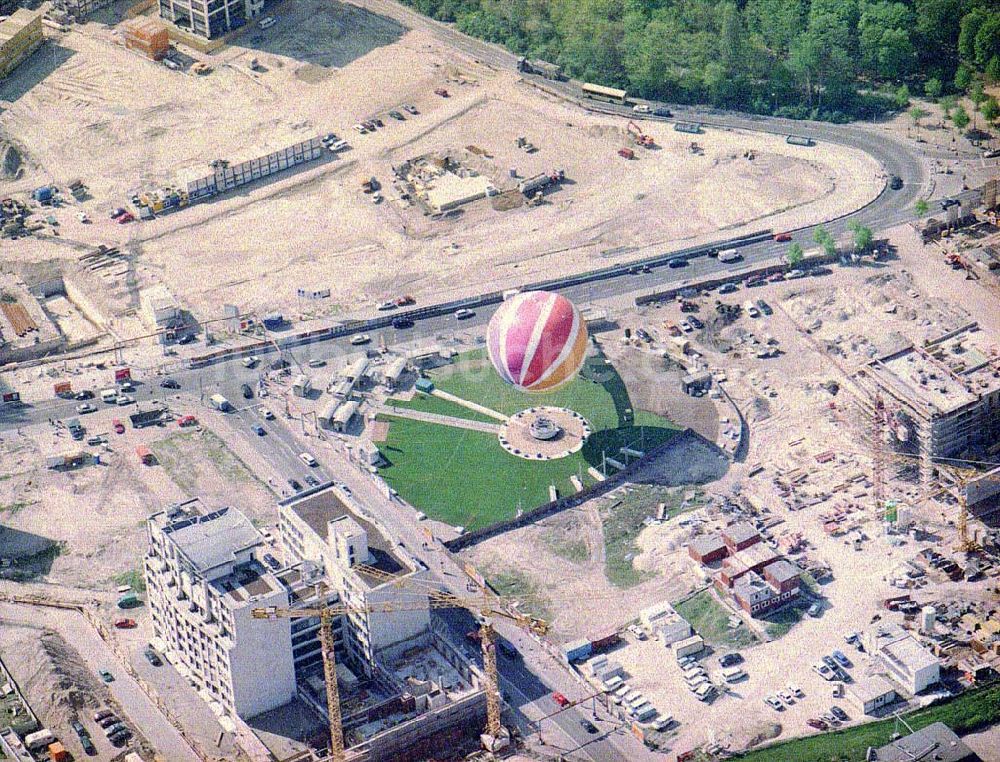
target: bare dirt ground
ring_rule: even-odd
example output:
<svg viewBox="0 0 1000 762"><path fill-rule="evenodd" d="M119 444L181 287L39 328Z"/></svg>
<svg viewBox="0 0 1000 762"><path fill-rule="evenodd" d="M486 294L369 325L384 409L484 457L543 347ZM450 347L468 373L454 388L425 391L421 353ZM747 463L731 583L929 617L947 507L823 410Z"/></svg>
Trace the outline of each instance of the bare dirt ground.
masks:
<svg viewBox="0 0 1000 762"><path fill-rule="evenodd" d="M260 522L273 520L273 494L212 431L180 430L174 422L165 428L127 429L123 436L112 433L111 418L127 416L118 410L105 410L83 417L89 434L105 433L110 439L108 445L81 448L64 430L45 425L29 428L5 437L0 465L0 514L4 528L0 536L0 556L22 558L13 571L43 576L52 583L111 590L121 583L122 575L132 572L142 575L139 561L146 551L146 516L186 497L199 496L209 505L234 505ZM102 462L62 473L45 470L45 456L75 450L99 453ZM158 465L142 466L134 452L139 444L150 445L160 458Z"/></svg>
<svg viewBox="0 0 1000 762"><path fill-rule="evenodd" d="M446 297L577 269L629 255L631 247L669 244L741 225L785 227L836 215L865 203L882 187L878 167L864 155L832 146L793 147L774 136L718 131L696 136L706 153L697 157L687 150L690 139L661 124L645 126L661 147L627 162L614 154L626 141L625 120L589 115L519 83L513 72L497 72L444 48L429 33L350 7L297 0L283 4L280 23L266 34L248 33L209 60L216 69L206 78L172 72L114 45L109 29L93 22L50 43L35 69L20 72L0 94L13 102L0 118L0 130L25 150L25 166L36 167L21 185L83 177L95 197L82 205L95 221L86 227L64 212L62 239L84 242L132 243L141 254L140 286L162 279L198 317L215 316L224 301L259 310L294 308L296 288L332 287L333 297L319 309L329 314L371 306L371 301L401 291ZM509 168L516 167L522 177L561 167L569 179L543 207L497 212L481 201L438 223L394 201L376 206L358 190L360 179L375 175L388 184L391 165L428 151L462 151L472 144L485 152L477 168L504 186ZM350 139L352 151L150 223L120 226L107 219L106 210L121 204L134 189L168 183L182 167L253 154L255 148L333 131ZM352 123L410 102L421 112L364 137L351 131ZM65 247L52 243L25 247L20 257L66 256ZM523 134L541 150L528 156L513 144ZM316 43L316 24L328 33L324 46ZM250 58L257 57L266 71L250 72ZM441 85L450 89L450 99L432 94ZM756 151L753 162L742 157L747 148Z"/></svg>
<svg viewBox="0 0 1000 762"><path fill-rule="evenodd" d="M79 653L58 634L54 632L4 621L0 627L0 656L18 684L42 726L52 731L76 759L85 759L86 755L69 723L77 719L87 727L102 754L112 755L117 752L103 738L99 728L92 722L92 715L96 710L114 705L107 689L81 659ZM153 751L139 739L148 754Z"/></svg>

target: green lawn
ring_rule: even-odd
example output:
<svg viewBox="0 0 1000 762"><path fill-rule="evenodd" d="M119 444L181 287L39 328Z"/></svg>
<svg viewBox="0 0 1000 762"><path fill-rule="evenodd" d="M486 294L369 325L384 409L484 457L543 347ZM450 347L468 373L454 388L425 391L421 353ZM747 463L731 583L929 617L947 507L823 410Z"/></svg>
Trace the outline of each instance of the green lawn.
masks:
<svg viewBox="0 0 1000 762"><path fill-rule="evenodd" d="M684 601L674 604L674 608L684 619L690 623L693 629L709 643L726 648L741 648L753 645L758 641L757 636L743 625L735 629L728 628L728 621L731 615L730 610L717 601L711 588L707 588Z"/></svg>
<svg viewBox="0 0 1000 762"><path fill-rule="evenodd" d="M746 762L786 762L791 759L797 762L863 762L868 747L879 747L888 743L895 728L895 721L890 719L782 743L737 757ZM966 693L950 701L920 709L904 716L907 722L915 731L940 720L957 732L962 734L1000 721L1000 684L991 687ZM907 732L900 726L901 732Z"/></svg>
<svg viewBox="0 0 1000 762"><path fill-rule="evenodd" d="M380 468L380 474L402 497L430 517L471 530L514 517L519 506L527 511L549 501L549 485L554 485L561 496L575 492L569 477L580 474L586 486L594 481L587 473L588 466L602 467L603 454L617 458L621 446L650 449L668 440L678 428L659 416L642 412L632 415L626 389L612 366L602 367L601 384L580 377L551 394L527 395L503 383L478 351L459 357L456 364L430 372L437 388L509 415L530 406L549 405L571 407L589 420L593 433L580 452L555 461L533 462L505 452L494 435L386 415L381 418L390 423L388 439L378 447L388 464ZM420 394L405 404L409 408L476 420L495 422L457 404Z"/></svg>
<svg viewBox="0 0 1000 762"><path fill-rule="evenodd" d="M766 623L765 628L768 636L773 639L778 639L786 634L802 619L809 604L808 601L800 601L794 604L790 604L777 611L762 617Z"/></svg>
<svg viewBox="0 0 1000 762"><path fill-rule="evenodd" d="M430 413L480 422L495 424L502 423L497 419L448 400L418 392L411 400L404 400L392 398L387 400L387 405Z"/></svg>

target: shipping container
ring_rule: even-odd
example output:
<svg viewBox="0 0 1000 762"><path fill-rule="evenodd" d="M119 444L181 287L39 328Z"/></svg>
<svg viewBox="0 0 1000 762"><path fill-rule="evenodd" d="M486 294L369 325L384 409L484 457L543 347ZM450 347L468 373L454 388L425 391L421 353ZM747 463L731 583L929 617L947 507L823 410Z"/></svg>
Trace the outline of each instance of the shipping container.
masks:
<svg viewBox="0 0 1000 762"><path fill-rule="evenodd" d="M598 653L607 650L615 646L621 641L621 637L616 631L608 635L596 638L591 641L592 653Z"/></svg>
<svg viewBox="0 0 1000 762"><path fill-rule="evenodd" d="M563 646L564 657L568 663L584 660L592 654L592 647L590 641L584 639L582 640L574 641Z"/></svg>

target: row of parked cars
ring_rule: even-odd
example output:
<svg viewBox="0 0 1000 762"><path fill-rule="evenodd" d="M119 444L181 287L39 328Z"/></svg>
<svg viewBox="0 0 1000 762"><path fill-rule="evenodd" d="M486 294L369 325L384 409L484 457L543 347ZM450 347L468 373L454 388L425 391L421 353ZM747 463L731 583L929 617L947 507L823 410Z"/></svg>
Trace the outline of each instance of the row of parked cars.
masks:
<svg viewBox="0 0 1000 762"><path fill-rule="evenodd" d="M93 717L95 722L102 728L109 741L115 746L122 746L133 734L123 721L110 709L104 709L95 713ZM74 729L80 737L82 743L86 731L79 722L73 722ZM88 754L97 753L89 751L85 742L84 747Z"/></svg>
<svg viewBox="0 0 1000 762"><path fill-rule="evenodd" d="M384 127L384 121L380 118L376 117L369 120L366 120L354 125L354 129L361 134L365 134L369 132L373 132L380 128ZM402 112L398 110L391 110L386 114L390 117L398 121L404 121L407 119ZM419 114L418 110L410 104L402 104L401 109L411 116Z"/></svg>
<svg viewBox="0 0 1000 762"><path fill-rule="evenodd" d="M851 679L846 669L853 666L852 662L848 658L841 650L835 650L829 655L822 655L821 661L816 663L811 666L812 670L828 681L838 680L842 682L849 682Z"/></svg>

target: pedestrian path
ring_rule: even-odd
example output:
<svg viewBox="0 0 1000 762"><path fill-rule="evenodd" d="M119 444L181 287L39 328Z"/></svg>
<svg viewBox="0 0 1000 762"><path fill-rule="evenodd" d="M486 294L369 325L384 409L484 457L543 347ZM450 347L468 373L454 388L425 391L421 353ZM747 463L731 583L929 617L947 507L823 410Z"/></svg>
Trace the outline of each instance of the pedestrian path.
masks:
<svg viewBox="0 0 1000 762"><path fill-rule="evenodd" d="M381 413L409 419L498 435L500 430L500 425L449 416L387 405L382 408Z"/></svg>
<svg viewBox="0 0 1000 762"><path fill-rule="evenodd" d="M467 400L439 389L434 389L431 394L442 399L455 403L474 411L493 418L505 423L509 417L482 405Z"/></svg>

